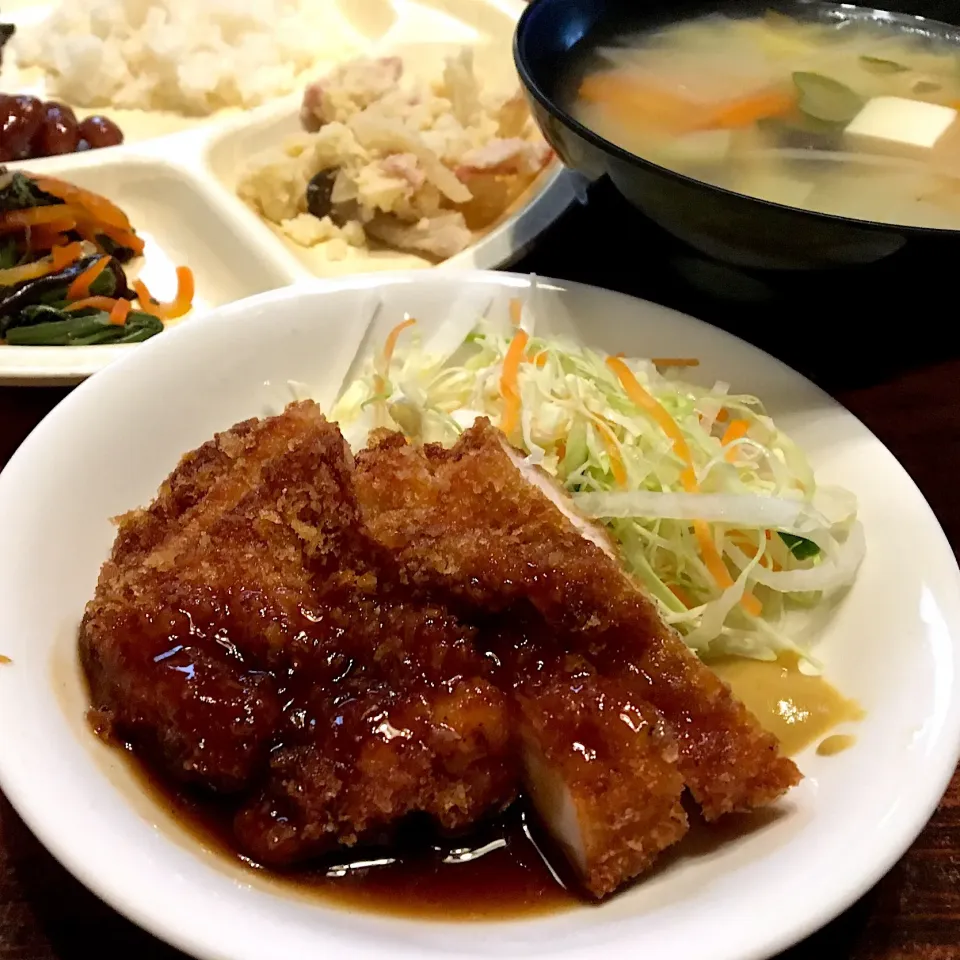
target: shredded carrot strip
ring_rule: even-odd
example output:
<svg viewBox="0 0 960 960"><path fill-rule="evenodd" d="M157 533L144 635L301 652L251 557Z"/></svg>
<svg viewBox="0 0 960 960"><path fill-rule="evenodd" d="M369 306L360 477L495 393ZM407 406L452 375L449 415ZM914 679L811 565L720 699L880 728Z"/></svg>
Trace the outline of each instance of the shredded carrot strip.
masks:
<svg viewBox="0 0 960 960"><path fill-rule="evenodd" d="M388 372L399 337L403 331L416 323L415 318L407 318L392 328L386 339L381 361L384 373ZM386 386L386 380L378 373L374 378L375 393L382 393Z"/></svg>
<svg viewBox="0 0 960 960"><path fill-rule="evenodd" d="M522 321L522 301L518 298L512 298L509 303L510 316L511 322L514 327L519 328Z"/></svg>
<svg viewBox="0 0 960 960"><path fill-rule="evenodd" d="M83 207L101 223L123 230L130 230L130 221L124 212L105 197L71 183L49 176L31 177L37 187L42 191L67 203Z"/></svg>
<svg viewBox="0 0 960 960"><path fill-rule="evenodd" d="M146 285L142 280L138 279L133 282L132 286L137 295L140 305L141 310L153 316L158 316L156 311L159 304L153 297Z"/></svg>
<svg viewBox="0 0 960 960"><path fill-rule="evenodd" d="M178 285L176 298L170 306L166 319L176 319L185 314L192 308L195 294L195 279L192 270L185 266L177 266L176 271Z"/></svg>
<svg viewBox="0 0 960 960"><path fill-rule="evenodd" d="M28 227L38 226L66 220L76 221L82 218L84 211L69 205L62 205L58 204L11 211L0 214L0 232L4 233L17 232Z"/></svg>
<svg viewBox="0 0 960 960"><path fill-rule="evenodd" d="M696 492L699 488L699 486L693 466L689 465L682 470L680 476L681 484L686 492Z"/></svg>
<svg viewBox="0 0 960 960"><path fill-rule="evenodd" d="M740 419L736 419L729 423L721 439L721 446L727 446L733 442L740 439L746 435L749 427L747 421Z"/></svg>
<svg viewBox="0 0 960 960"><path fill-rule="evenodd" d="M740 419L730 421L721 439L721 446L728 447L736 441L746 436L749 428L747 421ZM725 455L725 459L729 462L733 462L736 458L736 453L735 449L730 449Z"/></svg>
<svg viewBox="0 0 960 960"><path fill-rule="evenodd" d="M51 254L51 261L55 271L61 270L73 263L82 258L83 252L82 244L78 242L77 242L52 247Z"/></svg>
<svg viewBox="0 0 960 960"><path fill-rule="evenodd" d="M82 300L90 297L92 285L108 266L111 259L108 255L97 260L75 278L67 288L67 300Z"/></svg>
<svg viewBox="0 0 960 960"><path fill-rule="evenodd" d="M693 462L688 445L677 423L654 397L645 390L620 357L608 357L606 363L616 374L629 398L643 410L649 414L672 442L675 453L687 465L681 474L681 484L686 492L698 492L699 486L693 468ZM708 524L701 520L695 520L694 529L704 562L715 581L724 589L733 585L733 581L713 540ZM762 609L760 603L752 594L745 592L739 603L752 615L759 615Z"/></svg>
<svg viewBox="0 0 960 960"><path fill-rule="evenodd" d="M726 422L729 418L729 414L726 408L721 408L718 413L716 417L716 422L721 423Z"/></svg>
<svg viewBox="0 0 960 960"><path fill-rule="evenodd" d="M620 452L616 437L612 429L605 423L598 420L595 424L599 430L610 458L612 471L617 484L621 487L626 487L628 480L628 474Z"/></svg>
<svg viewBox="0 0 960 960"><path fill-rule="evenodd" d="M109 313L114 309L116 299L102 296L93 296L70 303L65 309L68 311L78 311L82 309L94 308Z"/></svg>
<svg viewBox="0 0 960 960"><path fill-rule="evenodd" d="M32 252L50 250L59 245L65 245L69 242L64 235L75 228L76 222L70 219L64 219L40 226L30 228L27 232L27 246Z"/></svg>
<svg viewBox="0 0 960 960"><path fill-rule="evenodd" d="M122 247L132 250L134 254L138 256L142 254L145 248L145 242L131 230L122 230L108 226L99 230L99 233L106 236Z"/></svg>
<svg viewBox="0 0 960 960"><path fill-rule="evenodd" d="M190 268L182 266L176 269L178 285L174 300L167 302L162 302L155 299L143 281L139 280L134 281L133 286L141 306L142 311L164 321L176 319L184 315L191 309L195 291L195 286L193 274Z"/></svg>
<svg viewBox="0 0 960 960"><path fill-rule="evenodd" d="M731 587L734 583L713 540L707 522L700 520L694 520L694 529L705 564L718 585L725 589ZM754 595L745 591L740 601L740 605L751 615L759 616L762 611L762 606Z"/></svg>
<svg viewBox="0 0 960 960"><path fill-rule="evenodd" d="M671 441L677 456L686 464L692 468L692 457L686 441L678 425L662 405L644 389L623 360L618 357L608 357L606 362L617 376L629 398L652 418ZM681 477L685 490L692 493L697 483L692 471L685 477Z"/></svg>
<svg viewBox="0 0 960 960"><path fill-rule="evenodd" d="M121 247L129 249L136 255L141 255L145 247L144 241L131 231L103 225L89 219L84 219L77 222L76 230L84 239L102 248L101 238L105 236Z"/></svg>
<svg viewBox="0 0 960 960"><path fill-rule="evenodd" d="M116 300L114 305L110 312L109 319L111 324L119 326L125 325L132 308L132 304L126 299L121 298Z"/></svg>
<svg viewBox="0 0 960 960"><path fill-rule="evenodd" d="M741 531L731 531L732 539L734 544L751 559L755 558L759 550ZM773 560L772 567L768 556L763 556L760 561L760 565L778 572L783 568L777 561ZM771 531L765 531L768 535Z"/></svg>
<svg viewBox="0 0 960 960"><path fill-rule="evenodd" d="M384 368L388 368L392 360L400 334L405 330L416 323L415 318L408 318L395 326L389 333L385 342L383 357Z"/></svg>
<svg viewBox="0 0 960 960"><path fill-rule="evenodd" d="M692 599L684 589L678 585L670 585L668 588L673 594L687 609L691 609L695 605Z"/></svg>
<svg viewBox="0 0 960 960"><path fill-rule="evenodd" d="M699 360L695 358L652 358L651 362L656 366L661 367L695 367L699 365Z"/></svg>
<svg viewBox="0 0 960 960"><path fill-rule="evenodd" d="M501 393L504 398L504 411L501 421L501 430L507 438L514 432L519 421L521 402L517 381L520 366L529 338L527 333L519 328L512 340L504 358L500 384Z"/></svg>
<svg viewBox="0 0 960 960"><path fill-rule="evenodd" d="M11 286L44 276L52 272L51 264L43 259L36 262L0 270L0 286Z"/></svg>

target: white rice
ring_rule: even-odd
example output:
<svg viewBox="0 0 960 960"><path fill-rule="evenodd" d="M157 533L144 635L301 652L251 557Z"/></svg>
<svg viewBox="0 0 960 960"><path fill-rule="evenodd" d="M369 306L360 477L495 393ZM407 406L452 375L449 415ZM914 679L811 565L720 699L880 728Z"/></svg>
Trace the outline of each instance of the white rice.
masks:
<svg viewBox="0 0 960 960"><path fill-rule="evenodd" d="M16 35L13 48L21 66L40 66L47 74L50 94L78 106L177 111L185 114L204 115L225 107L251 107L294 90L313 65L358 54L362 39L328 0L68 0L37 28Z"/></svg>

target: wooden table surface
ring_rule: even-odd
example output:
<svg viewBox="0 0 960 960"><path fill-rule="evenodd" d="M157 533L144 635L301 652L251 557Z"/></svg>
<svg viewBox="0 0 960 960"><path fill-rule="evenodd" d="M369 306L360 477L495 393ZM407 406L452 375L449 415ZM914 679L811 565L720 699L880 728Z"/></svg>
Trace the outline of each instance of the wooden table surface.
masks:
<svg viewBox="0 0 960 960"><path fill-rule="evenodd" d="M955 478L960 472L960 344L945 315L943 334L932 328L873 336L874 317L823 316L818 329L783 329L776 305L759 314L731 304L697 310L662 282L664 270L649 263L660 237L638 231L636 245L613 253L595 238L638 227L638 222L602 190L557 225L518 269L617 288L691 310L762 345L819 382L867 424L905 466L932 505L955 549L960 542L960 499ZM866 897L822 931L782 956L781 960L942 960L960 957L960 776L955 778L933 819L900 863ZM95 950L98 960L172 960L180 955L131 925L88 893L44 851L0 795L0 960L73 960ZM36 423L67 393L66 389L0 389L0 465L6 462Z"/></svg>

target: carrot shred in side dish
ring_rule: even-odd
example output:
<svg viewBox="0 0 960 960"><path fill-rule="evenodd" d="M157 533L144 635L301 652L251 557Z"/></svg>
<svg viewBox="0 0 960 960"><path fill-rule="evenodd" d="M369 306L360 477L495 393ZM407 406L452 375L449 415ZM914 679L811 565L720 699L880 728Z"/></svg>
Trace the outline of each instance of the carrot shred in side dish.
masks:
<svg viewBox="0 0 960 960"><path fill-rule="evenodd" d="M70 312L94 308L102 311L108 313L112 311L116 303L116 298L101 296L92 296L78 300L69 304L65 309Z"/></svg>
<svg viewBox="0 0 960 960"><path fill-rule="evenodd" d="M403 331L416 324L415 318L407 318L393 327L388 335L384 345L383 358L384 367L388 368L392 360L400 336Z"/></svg>
<svg viewBox="0 0 960 960"><path fill-rule="evenodd" d="M755 558L759 550L742 531L731 531L731 538L734 544L751 559ZM771 569L775 572L779 572L782 568L781 564L774 560L771 564L768 557L764 556L759 561L761 566Z"/></svg>
<svg viewBox="0 0 960 960"><path fill-rule="evenodd" d="M513 326L517 328L521 327L522 317L522 301L518 298L512 298L509 303L510 318Z"/></svg>
<svg viewBox="0 0 960 960"><path fill-rule="evenodd" d="M546 350L542 350L533 356L529 358L529 362L533 363L538 369L542 369L546 365L548 358L548 354Z"/></svg>
<svg viewBox="0 0 960 960"><path fill-rule="evenodd" d="M375 388L377 393L383 392L386 387L385 375L388 371L400 336L403 331L416 324L415 318L408 317L393 327L387 336L381 358L382 374L378 373L375 379Z"/></svg>
<svg viewBox="0 0 960 960"><path fill-rule="evenodd" d="M668 588L684 607L690 609L695 605L687 592L683 588L676 584L672 584Z"/></svg>
<svg viewBox="0 0 960 960"><path fill-rule="evenodd" d="M130 220L121 209L105 197L81 187L50 176L33 176L32 180L40 190L49 195L87 211L94 220L104 225L127 231L131 229Z"/></svg>
<svg viewBox="0 0 960 960"><path fill-rule="evenodd" d="M720 441L722 447L727 447L746 436L749 428L748 422L741 419L736 419L729 422ZM736 449L731 449L724 455L728 462L733 462L736 458Z"/></svg>
<svg viewBox="0 0 960 960"><path fill-rule="evenodd" d="M92 235L84 237L99 244L98 237L105 236L121 247L129 249L136 255L141 255L145 250L145 242L131 230L121 229L107 225L96 224L91 227L89 222L79 225ZM77 230L83 235L83 230Z"/></svg>
<svg viewBox="0 0 960 960"><path fill-rule="evenodd" d="M26 228L48 224L63 220L77 222L85 217L82 208L59 204L57 205L32 207L27 209L13 210L0 214L0 233L18 232Z"/></svg>
<svg viewBox="0 0 960 960"><path fill-rule="evenodd" d="M595 424L603 439L610 460L611 470L618 485L622 488L626 487L628 483L628 473L619 446L616 436L612 429L604 421L596 421Z"/></svg>
<svg viewBox="0 0 960 960"><path fill-rule="evenodd" d="M26 245L31 252L37 252L48 251L59 246L66 246L70 244L64 235L75 229L76 221L69 219L64 219L40 226L28 228L26 232Z"/></svg>
<svg viewBox="0 0 960 960"><path fill-rule="evenodd" d="M143 280L134 280L133 287L138 297L142 311L163 321L175 319L183 316L192 308L195 291L195 283L193 274L189 267L181 266L176 269L178 284L176 297L170 302L162 302L155 299L150 292Z"/></svg>
<svg viewBox="0 0 960 960"><path fill-rule="evenodd" d="M109 314L109 320L112 325L123 326L126 322L132 309L132 304L126 299L121 298L116 300Z"/></svg>
<svg viewBox="0 0 960 960"><path fill-rule="evenodd" d="M681 474L681 482L686 492L691 493L699 492L699 485L693 467L693 460L687 443L678 425L663 406L641 385L624 361L618 357L608 357L606 363L617 376L629 398L652 418L672 442L675 454L686 464ZM709 526L704 520L695 520L693 526L703 560L712 577L722 589L728 589L734 582L711 535ZM745 591L739 603L749 613L756 616L763 610L758 598Z"/></svg>
<svg viewBox="0 0 960 960"><path fill-rule="evenodd" d="M501 420L501 430L507 438L513 433L519 423L521 404L521 400L517 381L519 370L529 338L528 334L523 329L519 329L512 340L504 358L500 384L501 393L504 399L504 411Z"/></svg>
<svg viewBox="0 0 960 960"><path fill-rule="evenodd" d="M608 357L606 363L617 376L629 398L652 418L671 441L678 457L688 466L692 466L692 457L687 443L680 428L666 410L649 392L644 389L624 361L618 357ZM695 492L689 488L690 477L684 485L688 492ZM696 480L692 477L692 484L696 485Z"/></svg>
<svg viewBox="0 0 960 960"><path fill-rule="evenodd" d="M97 260L81 273L72 281L67 290L67 299L73 301L91 297L91 287L107 267L111 259L108 255Z"/></svg>
<svg viewBox="0 0 960 960"><path fill-rule="evenodd" d="M0 286L6 287L43 277L57 270L49 257L32 262L0 270Z"/></svg>
<svg viewBox="0 0 960 960"><path fill-rule="evenodd" d="M53 246L50 253L52 265L55 272L61 270L83 257L83 248L81 243L76 242Z"/></svg>

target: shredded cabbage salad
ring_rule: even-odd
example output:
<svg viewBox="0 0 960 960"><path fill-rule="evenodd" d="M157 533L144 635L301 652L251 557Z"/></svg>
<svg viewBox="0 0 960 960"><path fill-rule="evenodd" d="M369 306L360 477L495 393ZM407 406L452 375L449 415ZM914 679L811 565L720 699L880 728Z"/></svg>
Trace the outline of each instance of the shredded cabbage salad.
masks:
<svg viewBox="0 0 960 960"><path fill-rule="evenodd" d="M331 413L355 450L365 445L370 431L382 426L402 431L412 441L452 445L477 417L485 416L536 464L561 482L582 515L604 523L618 543L624 562L658 604L662 615L696 652L770 659L791 649L816 668L804 646L836 598L852 583L866 550L854 496L846 490L818 486L805 455L766 414L758 397L735 393L722 381L706 389L678 378L696 359L607 357L563 337L536 336L532 299L511 301L511 324L486 319L487 307L462 302L434 335L421 339L413 319L396 326L382 349L344 390Z"/></svg>

